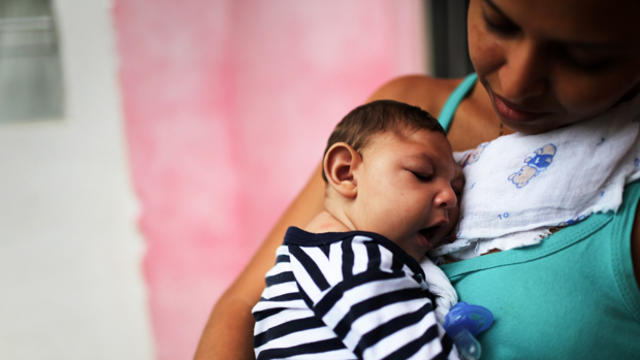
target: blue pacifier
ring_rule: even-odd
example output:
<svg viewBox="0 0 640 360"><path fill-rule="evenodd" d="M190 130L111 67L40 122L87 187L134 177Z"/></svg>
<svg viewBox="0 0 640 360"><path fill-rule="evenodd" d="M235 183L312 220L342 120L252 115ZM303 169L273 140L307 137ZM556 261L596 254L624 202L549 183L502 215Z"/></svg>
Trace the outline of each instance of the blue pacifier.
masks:
<svg viewBox="0 0 640 360"><path fill-rule="evenodd" d="M445 330L453 340L462 358L466 360L476 360L480 358L481 354L481 346L475 336L486 330L493 324L494 318L492 314L487 308L477 305L472 305L465 302L460 302L453 306L445 318L444 326Z"/></svg>

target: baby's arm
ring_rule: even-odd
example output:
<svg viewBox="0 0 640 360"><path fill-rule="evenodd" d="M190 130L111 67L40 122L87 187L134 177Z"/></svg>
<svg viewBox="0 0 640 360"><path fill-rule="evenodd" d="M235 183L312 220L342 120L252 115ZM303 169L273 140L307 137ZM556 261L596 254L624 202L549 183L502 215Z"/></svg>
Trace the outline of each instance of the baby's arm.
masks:
<svg viewBox="0 0 640 360"><path fill-rule="evenodd" d="M352 259L335 271L325 271L330 261L323 260L323 276L316 271L313 275L304 273L308 269L318 269L318 265L305 264L314 256L305 256L296 259L302 266L297 267L296 279L301 290L309 301L309 305L316 315L359 359L404 359L412 357L424 359L439 358L458 358L457 352L453 347L451 339L445 335L443 328L438 324L429 295L415 280L408 276L399 268L393 271L382 268L393 266L391 259L384 254L390 252L374 243L365 244L346 241L344 245L330 248L331 253L325 256L330 259L338 258ZM317 256L324 258L324 254L316 252ZM372 260L371 256L380 257Z"/></svg>

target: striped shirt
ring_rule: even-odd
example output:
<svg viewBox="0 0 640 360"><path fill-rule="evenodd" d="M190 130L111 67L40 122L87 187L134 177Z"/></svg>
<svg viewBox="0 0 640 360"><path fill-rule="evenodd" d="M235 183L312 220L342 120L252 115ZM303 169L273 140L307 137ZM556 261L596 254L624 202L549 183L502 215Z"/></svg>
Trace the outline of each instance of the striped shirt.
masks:
<svg viewBox="0 0 640 360"><path fill-rule="evenodd" d="M375 233L357 231L341 233L312 234L291 226L287 231L283 245L278 248L276 265L266 274L267 286L253 311L256 322L254 332L254 346L257 359L410 359L457 359L458 355L450 339L435 319L433 295L427 290L423 272L418 263L391 241Z"/></svg>

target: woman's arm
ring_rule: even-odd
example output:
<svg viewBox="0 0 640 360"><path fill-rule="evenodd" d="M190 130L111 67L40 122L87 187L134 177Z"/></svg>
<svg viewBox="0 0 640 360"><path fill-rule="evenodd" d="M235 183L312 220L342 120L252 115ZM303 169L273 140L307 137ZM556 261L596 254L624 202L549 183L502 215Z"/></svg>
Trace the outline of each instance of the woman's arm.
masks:
<svg viewBox="0 0 640 360"><path fill-rule="evenodd" d="M258 300L265 286L264 275L275 262L275 251L282 241L288 225L303 226L314 216L321 211L324 192L324 183L321 177L319 165L312 177L301 192L280 219L239 276L220 298L214 307L202 335L194 358L198 360L205 359L253 359L253 329L254 321L251 310Z"/></svg>

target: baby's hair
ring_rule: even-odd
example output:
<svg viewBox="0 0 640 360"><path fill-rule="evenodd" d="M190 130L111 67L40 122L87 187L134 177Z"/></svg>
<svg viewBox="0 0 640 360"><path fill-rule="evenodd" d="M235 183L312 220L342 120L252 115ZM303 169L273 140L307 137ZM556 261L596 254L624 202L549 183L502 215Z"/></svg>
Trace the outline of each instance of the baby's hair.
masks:
<svg viewBox="0 0 640 360"><path fill-rule="evenodd" d="M324 157L332 145L338 142L345 142L358 152L366 146L372 135L385 131L418 130L426 130L446 134L437 120L429 113L418 107L392 100L378 100L360 106L352 110L339 122L330 136L324 152ZM323 168L322 179L327 180Z"/></svg>

